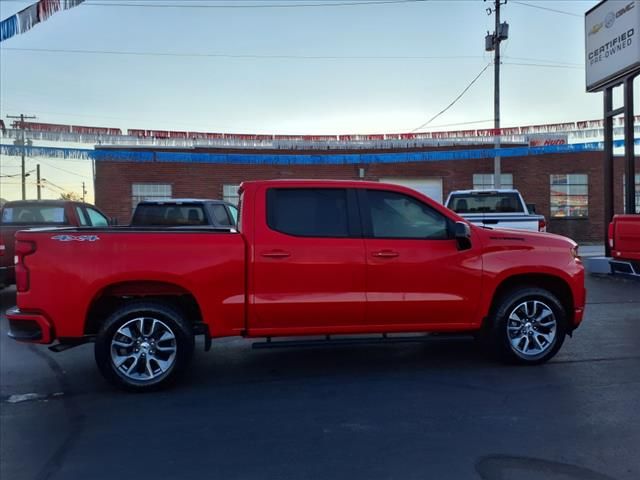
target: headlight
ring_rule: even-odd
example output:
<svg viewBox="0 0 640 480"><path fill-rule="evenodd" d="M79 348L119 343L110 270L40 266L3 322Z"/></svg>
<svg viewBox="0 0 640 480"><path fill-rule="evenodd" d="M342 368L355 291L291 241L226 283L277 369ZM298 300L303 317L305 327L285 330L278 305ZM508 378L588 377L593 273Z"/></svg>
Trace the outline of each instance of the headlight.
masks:
<svg viewBox="0 0 640 480"><path fill-rule="evenodd" d="M573 247L570 249L572 257L577 261L580 261L578 250L579 247L577 245Z"/></svg>

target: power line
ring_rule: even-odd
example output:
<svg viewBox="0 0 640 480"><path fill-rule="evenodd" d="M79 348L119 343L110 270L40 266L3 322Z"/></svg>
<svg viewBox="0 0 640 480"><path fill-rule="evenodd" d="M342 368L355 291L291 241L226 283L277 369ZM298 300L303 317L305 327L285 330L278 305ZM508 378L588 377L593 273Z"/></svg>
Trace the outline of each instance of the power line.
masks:
<svg viewBox="0 0 640 480"><path fill-rule="evenodd" d="M268 55L252 54L203 53L169 52L114 51L106 50L55 49L43 48L31 48L7 47L0 50L5 51L17 51L26 52L86 54L109 55L151 56L170 57L221 58L246 59L279 59L302 60L451 60L484 58L484 56L472 55L451 55L433 56L389 55L385 56L375 55L368 56L364 55L340 56L336 55L297 55L275 54ZM553 64L577 67L581 64L567 62L526 57L502 56L510 59L537 62L543 62Z"/></svg>
<svg viewBox="0 0 640 480"><path fill-rule="evenodd" d="M40 160L40 162L47 166L51 168L53 168L71 175L74 175L78 177L85 178L92 178L88 176L76 173L66 169L56 166L44 161L45 160Z"/></svg>
<svg viewBox="0 0 640 480"><path fill-rule="evenodd" d="M48 184L49 185L58 189L63 192L64 192L68 191L64 188L46 179L42 179L41 182L45 188ZM51 188L48 189L52 190Z"/></svg>
<svg viewBox="0 0 640 480"><path fill-rule="evenodd" d="M23 174L21 173L18 173L14 174L0 175L0 178L8 178L19 177ZM24 173L27 175L28 175L36 171L37 170L33 169L26 172Z"/></svg>
<svg viewBox="0 0 640 480"><path fill-rule="evenodd" d="M583 66L583 63L575 63L563 61L555 60L551 60L535 58L525 57L516 57L508 55L502 55L502 59L508 59L524 61L531 62L540 62L554 64L570 66Z"/></svg>
<svg viewBox="0 0 640 480"><path fill-rule="evenodd" d="M344 1L328 3L326 2L302 3L239 4L205 5L178 3L123 3L87 2L83 4L89 6L112 7L154 8L184 8L207 9L270 9L293 8L315 8L361 6L383 5L396 4L421 3L427 2L432 0L366 0L364 1Z"/></svg>
<svg viewBox="0 0 640 480"><path fill-rule="evenodd" d="M433 125L432 128L440 128L454 126L468 125L475 124L485 123L493 121L493 119L486 119L484 120L469 121L445 124Z"/></svg>
<svg viewBox="0 0 640 480"><path fill-rule="evenodd" d="M281 59L304 60L440 60L475 59L484 58L481 56L462 55L422 56L409 56L405 55L391 56L368 56L364 55L346 56L324 55L270 55L248 54L203 53L187 53L124 51L100 50L62 49L6 47L0 49L3 51L13 51L55 53L110 55L150 56L173 57L192 57L215 58L252 59Z"/></svg>
<svg viewBox="0 0 640 480"><path fill-rule="evenodd" d="M528 7L552 12L566 15L576 17L583 18L583 15L575 14L575 13L557 9L542 6L528 3L522 1L512 0L512 3Z"/></svg>
<svg viewBox="0 0 640 480"><path fill-rule="evenodd" d="M261 4L257 3L243 4L239 3L211 4L177 3L172 3L126 3L104 2L86 2L81 5L87 6L110 7L147 8L179 8L202 9L277 9L300 8L328 8L339 7L362 6L392 5L397 4L422 3L428 2L433 0L379 0L347 1L313 2L297 3L265 3ZM21 0L4 0L18 3L22 3Z"/></svg>
<svg viewBox="0 0 640 480"><path fill-rule="evenodd" d="M488 63L476 76L464 89L450 104L441 111L435 115L426 122L412 130L413 133L423 128L444 113L456 103L471 87L482 75L488 68L492 63Z"/></svg>
<svg viewBox="0 0 640 480"><path fill-rule="evenodd" d="M35 113L55 116L70 117L68 116L77 117L97 118L114 120L142 122L148 122L150 119L141 119L133 117L119 117L99 115L82 114L75 112L60 112L44 111L37 108L35 109ZM154 119L153 121L159 124L170 125L173 127L180 126L193 129L201 129L202 125L193 123L175 122L168 120L162 120ZM20 96L28 98L32 98L35 96L40 96L43 98L47 98L48 96L30 92L21 92L19 93L12 93L12 97L16 96ZM221 130L232 129L236 127L219 126L214 128L214 130ZM5 104L6 110L11 110Z"/></svg>
<svg viewBox="0 0 640 480"><path fill-rule="evenodd" d="M565 65L543 64L529 63L507 62L501 62L505 65L526 66L532 67L555 68L573 69L580 70L584 70L584 67Z"/></svg>

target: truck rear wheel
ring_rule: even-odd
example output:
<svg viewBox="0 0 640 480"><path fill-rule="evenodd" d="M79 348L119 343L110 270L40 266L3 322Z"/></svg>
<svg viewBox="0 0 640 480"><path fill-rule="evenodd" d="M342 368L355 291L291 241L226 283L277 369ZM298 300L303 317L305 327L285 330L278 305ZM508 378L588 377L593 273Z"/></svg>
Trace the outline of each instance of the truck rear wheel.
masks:
<svg viewBox="0 0 640 480"><path fill-rule="evenodd" d="M95 346L95 357L98 368L107 380L118 387L132 391L146 391L164 388L175 382L187 368L192 358L194 347L194 336L192 328L180 313L162 302L134 301L118 309L104 322L97 335Z"/></svg>
<svg viewBox="0 0 640 480"><path fill-rule="evenodd" d="M499 300L494 311L492 328L490 333L492 346L500 359L509 363L530 364L538 364L546 362L556 354L562 345L566 334L566 313L560 301L550 292L544 289L533 287L520 287L509 292Z"/></svg>

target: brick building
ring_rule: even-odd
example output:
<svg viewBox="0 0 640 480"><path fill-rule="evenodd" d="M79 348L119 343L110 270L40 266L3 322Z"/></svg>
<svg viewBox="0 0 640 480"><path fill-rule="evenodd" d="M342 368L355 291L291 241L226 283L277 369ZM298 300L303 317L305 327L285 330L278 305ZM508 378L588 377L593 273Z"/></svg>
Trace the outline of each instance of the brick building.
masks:
<svg viewBox="0 0 640 480"><path fill-rule="evenodd" d="M158 198L222 198L237 202L237 186L244 180L292 178L339 179L358 179L399 183L415 188L442 202L451 190L492 187L493 158L488 154L482 158L469 158L474 147L457 147L386 150L333 150L311 151L191 149L187 150L106 148L98 149L95 174L95 196L97 206L123 224L127 223L138 200ZM527 203L535 203L537 212L547 217L548 231L568 236L580 242L602 242L604 229L602 151L579 152L513 156L502 158L503 186L519 189ZM615 212L623 212L624 159L616 156L614 181L615 195ZM636 158L636 208L640 213L640 159Z"/></svg>

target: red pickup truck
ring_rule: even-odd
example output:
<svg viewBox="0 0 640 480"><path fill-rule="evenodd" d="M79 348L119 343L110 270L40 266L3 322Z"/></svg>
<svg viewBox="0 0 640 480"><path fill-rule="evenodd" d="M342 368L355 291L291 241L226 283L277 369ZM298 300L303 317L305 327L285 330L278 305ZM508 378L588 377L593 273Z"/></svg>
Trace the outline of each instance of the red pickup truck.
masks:
<svg viewBox="0 0 640 480"><path fill-rule="evenodd" d="M612 271L622 273L640 276L640 214L627 214L625 215L615 215L609 226L609 245L611 249L611 262Z"/></svg>
<svg viewBox="0 0 640 480"><path fill-rule="evenodd" d="M372 182L344 181L277 180L246 182L241 187L239 227L185 230L143 230L132 227L67 229L18 232L16 246L17 307L9 311L10 336L19 341L49 344L58 341L51 349L58 350L95 340L95 357L101 373L114 384L132 390L148 390L169 384L187 369L194 349L194 335L204 335L207 350L213 338L235 336L267 338L253 346L317 345L321 340L330 342L407 341L416 339L416 333L477 335L506 361L535 365L554 357L565 339L582 321L585 303L584 272L574 241L553 234L475 227L422 194L404 187ZM306 341L279 339L304 336Z"/></svg>

